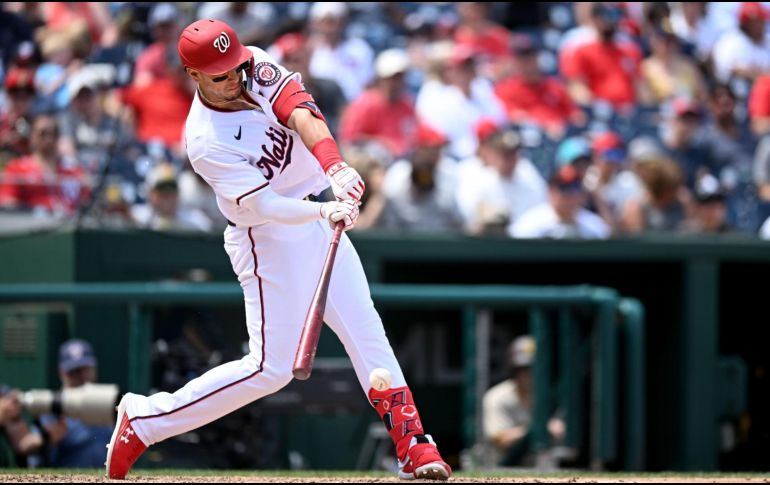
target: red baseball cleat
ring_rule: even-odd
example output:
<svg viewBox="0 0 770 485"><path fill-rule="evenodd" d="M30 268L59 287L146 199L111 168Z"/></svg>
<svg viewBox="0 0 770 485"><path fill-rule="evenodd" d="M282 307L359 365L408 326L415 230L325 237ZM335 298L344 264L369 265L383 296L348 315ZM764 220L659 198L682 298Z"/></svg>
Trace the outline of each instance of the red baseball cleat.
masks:
<svg viewBox="0 0 770 485"><path fill-rule="evenodd" d="M130 470L132 466L147 448L147 447L136 434L131 424L125 411L125 401L128 395L125 395L118 406L118 412L116 426L110 442L107 446L108 451L106 465L107 476L111 479L124 479Z"/></svg>
<svg viewBox="0 0 770 485"><path fill-rule="evenodd" d="M435 443L430 435L416 435L411 438L410 446L407 452L407 457L403 462L399 461L399 478L403 480L423 479L438 480L447 480L451 475L451 468L442 458L439 453Z"/></svg>

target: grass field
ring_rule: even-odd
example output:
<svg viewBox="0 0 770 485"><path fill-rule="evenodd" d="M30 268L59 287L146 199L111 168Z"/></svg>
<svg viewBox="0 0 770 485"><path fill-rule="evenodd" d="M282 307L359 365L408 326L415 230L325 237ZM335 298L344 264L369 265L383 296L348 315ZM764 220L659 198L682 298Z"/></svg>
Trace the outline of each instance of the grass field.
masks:
<svg viewBox="0 0 770 485"><path fill-rule="evenodd" d="M770 474L678 473L600 473L578 472L540 473L524 471L520 472L490 472L456 473L450 481L461 483L544 483L548 482L565 483L770 483ZM232 483L377 483L400 482L393 474L379 472L337 471L273 471L179 470L138 470L129 475L127 482L156 483L176 482L205 483L219 482ZM31 482L44 483L80 482L87 483L112 482L105 479L101 470L0 470L0 483L20 483Z"/></svg>

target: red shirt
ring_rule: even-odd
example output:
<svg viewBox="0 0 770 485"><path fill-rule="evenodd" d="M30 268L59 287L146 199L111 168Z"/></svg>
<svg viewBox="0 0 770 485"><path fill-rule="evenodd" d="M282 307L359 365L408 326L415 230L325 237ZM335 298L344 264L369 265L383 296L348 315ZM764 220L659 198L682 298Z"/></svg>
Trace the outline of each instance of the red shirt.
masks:
<svg viewBox="0 0 770 485"><path fill-rule="evenodd" d="M167 52L167 44L160 42L155 42L149 46L139 54L135 65L134 78L149 74L153 81L169 78L169 70L167 66L166 56Z"/></svg>
<svg viewBox="0 0 770 485"><path fill-rule="evenodd" d="M571 116L577 114L578 109L571 99L562 83L555 78L549 77L534 83L529 83L519 76L513 76L498 83L495 87L495 93L504 105L511 121L516 122L524 119L533 121L542 126L558 124L565 125Z"/></svg>
<svg viewBox="0 0 770 485"><path fill-rule="evenodd" d="M347 107L342 117L339 130L340 140L346 143L373 138L383 143L393 154L397 156L406 154L413 146L415 133L417 124L415 112L411 102L404 98L392 104L376 89L369 89L363 93Z"/></svg>
<svg viewBox="0 0 770 485"><path fill-rule="evenodd" d="M749 111L751 119L758 118L765 118L770 117L770 74L763 74L756 79L752 88L749 100Z"/></svg>
<svg viewBox="0 0 770 485"><path fill-rule="evenodd" d="M493 58L508 56L510 52L511 33L503 27L495 24L493 24L482 33L478 34L466 27L459 27L455 34L455 40L458 45L462 45L470 47L476 53L481 54L485 54Z"/></svg>
<svg viewBox="0 0 770 485"><path fill-rule="evenodd" d="M64 167L59 165L54 172L50 170L31 155L12 160L3 170L0 180L0 206L17 206L28 209L43 208L53 211L60 211L70 214L74 212L88 195L89 191L84 181L84 176L82 171L76 167Z"/></svg>
<svg viewBox="0 0 770 485"><path fill-rule="evenodd" d="M598 40L577 47L574 53L562 66L563 74L571 80L583 80L596 98L608 101L617 107L635 103L636 97L634 80L638 77L640 64L642 57L640 50L632 43L606 43Z"/></svg>
<svg viewBox="0 0 770 485"><path fill-rule="evenodd" d="M193 100L193 96L179 87L173 79L161 79L142 87L129 87L123 94L123 101L133 109L136 115L137 136L141 142L147 142L153 139L161 139L167 147L173 147L181 142L186 119Z"/></svg>

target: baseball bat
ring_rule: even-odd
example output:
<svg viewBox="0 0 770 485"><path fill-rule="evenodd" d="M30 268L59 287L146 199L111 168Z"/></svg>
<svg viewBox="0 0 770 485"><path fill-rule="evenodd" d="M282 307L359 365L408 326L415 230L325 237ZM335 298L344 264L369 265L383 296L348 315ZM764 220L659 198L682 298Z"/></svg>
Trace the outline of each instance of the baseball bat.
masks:
<svg viewBox="0 0 770 485"><path fill-rule="evenodd" d="M344 222L340 221L336 225L317 286L306 316L302 333L293 366L293 376L299 380L307 380L310 376L317 349L325 311L328 289L337 249L344 226Z"/></svg>

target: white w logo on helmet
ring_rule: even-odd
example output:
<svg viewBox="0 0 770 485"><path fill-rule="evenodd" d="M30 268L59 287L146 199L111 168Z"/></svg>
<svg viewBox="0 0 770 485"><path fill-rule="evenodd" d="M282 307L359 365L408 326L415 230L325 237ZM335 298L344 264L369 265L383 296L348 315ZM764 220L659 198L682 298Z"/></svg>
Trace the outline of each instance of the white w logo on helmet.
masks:
<svg viewBox="0 0 770 485"><path fill-rule="evenodd" d="M229 37L225 32L221 32L220 36L216 39L213 44L215 48L219 50L223 54L226 52L230 45L230 41Z"/></svg>

